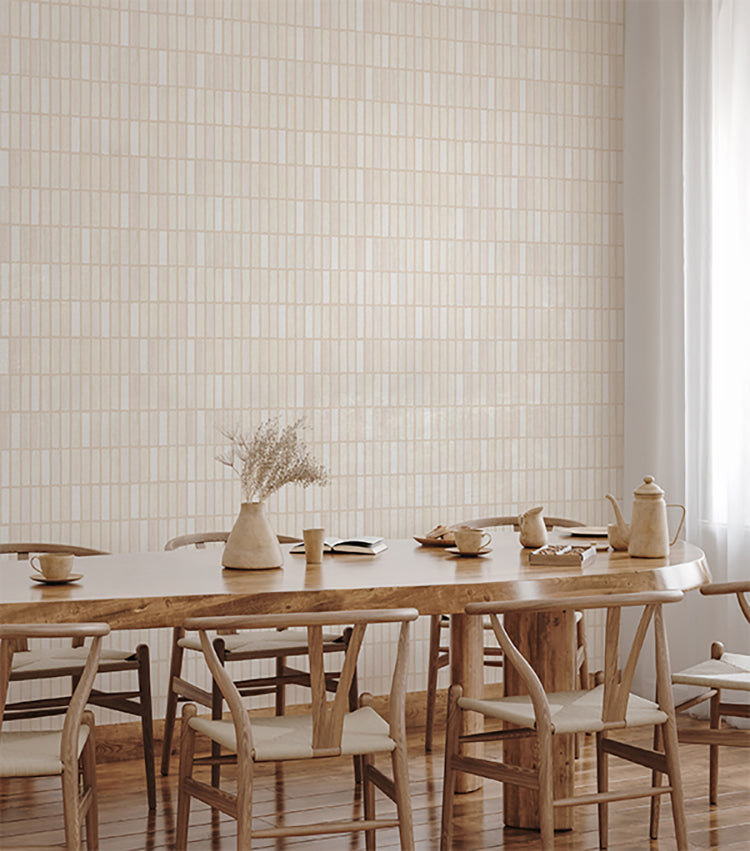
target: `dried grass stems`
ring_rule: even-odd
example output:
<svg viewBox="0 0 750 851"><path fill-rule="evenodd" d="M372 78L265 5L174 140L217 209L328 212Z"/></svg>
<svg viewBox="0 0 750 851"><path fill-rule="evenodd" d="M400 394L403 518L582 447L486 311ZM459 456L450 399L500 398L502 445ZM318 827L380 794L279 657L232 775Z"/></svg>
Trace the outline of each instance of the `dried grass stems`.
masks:
<svg viewBox="0 0 750 851"><path fill-rule="evenodd" d="M281 430L278 419L269 419L261 424L251 436L238 428L222 430L222 434L229 440L230 446L225 454L217 456L218 461L235 470L240 477L244 502L261 502L287 484L297 484L305 488L313 484L327 485L328 473L325 467L315 460L300 437L300 432L304 425L304 419L299 419Z"/></svg>

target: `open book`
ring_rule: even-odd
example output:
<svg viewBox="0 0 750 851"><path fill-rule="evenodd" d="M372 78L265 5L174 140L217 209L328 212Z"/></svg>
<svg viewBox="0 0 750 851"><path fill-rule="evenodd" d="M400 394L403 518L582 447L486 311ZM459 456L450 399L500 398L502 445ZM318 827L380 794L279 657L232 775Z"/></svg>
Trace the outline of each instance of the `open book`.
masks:
<svg viewBox="0 0 750 851"><path fill-rule="evenodd" d="M365 554L374 555L387 549L387 545L382 537L372 536L361 536L345 539L333 537L325 537L323 548L324 552ZM290 553L305 553L304 543L299 543L292 547Z"/></svg>

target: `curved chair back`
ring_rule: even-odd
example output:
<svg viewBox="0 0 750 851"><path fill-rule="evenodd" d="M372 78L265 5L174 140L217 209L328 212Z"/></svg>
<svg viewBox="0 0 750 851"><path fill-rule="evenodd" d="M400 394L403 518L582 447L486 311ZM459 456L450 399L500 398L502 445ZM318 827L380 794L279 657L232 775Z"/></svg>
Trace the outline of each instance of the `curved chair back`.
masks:
<svg viewBox="0 0 750 851"><path fill-rule="evenodd" d="M169 540L164 546L164 550L169 551L175 550L180 548L193 546L198 549L203 549L207 543L225 543L229 536L230 532L226 531L212 532L194 533L177 536ZM301 539L293 537L281 535L276 535L280 543L298 543Z"/></svg>
<svg viewBox="0 0 750 851"><path fill-rule="evenodd" d="M746 595L750 594L750 580L742 580L720 583L711 583L700 588L700 593L706 596L722 595L727 594L735 594L737 598L740 608L746 620L750 623L750 602Z"/></svg>
<svg viewBox="0 0 750 851"><path fill-rule="evenodd" d="M24 543L0 543L0 554L16 554L19 560L28 560L31 554L37 554L54 553L61 554L69 554L77 556L106 555L105 551L76 545L45 543Z"/></svg>
<svg viewBox="0 0 750 851"><path fill-rule="evenodd" d="M514 516L507 516L489 517L469 520L459 524L455 524L450 528L455 529L465 525L479 528L507 526L512 526L515 531L519 531L518 520L518 515ZM565 518L544 516L544 522L548 531L557 528L571 528L585 525L579 521Z"/></svg>

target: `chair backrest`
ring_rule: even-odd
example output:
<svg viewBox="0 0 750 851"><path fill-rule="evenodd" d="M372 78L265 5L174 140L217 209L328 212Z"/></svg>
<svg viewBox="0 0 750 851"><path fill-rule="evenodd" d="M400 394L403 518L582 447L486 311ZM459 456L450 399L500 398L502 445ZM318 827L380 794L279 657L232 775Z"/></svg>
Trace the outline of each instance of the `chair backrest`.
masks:
<svg viewBox="0 0 750 851"><path fill-rule="evenodd" d="M468 520L458 524L454 524L451 528L454 529L464 526L470 526L478 528L508 526L512 526L515 531L519 531L518 516L508 516L488 517ZM551 530L555 528L571 528L585 525L580 522L575 520L563 518L545 516L544 521L547 531Z"/></svg>
<svg viewBox="0 0 750 851"><path fill-rule="evenodd" d="M221 532L208 532L187 534L174 537L165 543L164 550L169 551L180 548L193 546L198 549L203 549L207 543L225 543L229 537L230 531L223 531ZM293 537L281 535L276 535L280 543L298 543L302 539Z"/></svg>
<svg viewBox="0 0 750 851"><path fill-rule="evenodd" d="M61 750L61 760L68 765L74 765L77 758L77 731L97 673L101 652L101 639L111 631L107 623L79 623L75 624L18 624L0 625L0 737L2 733L2 721L5 708L13 658L19 644L31 638L68 638L82 642L87 638L92 638L85 664L70 701L64 720Z"/></svg>
<svg viewBox="0 0 750 851"><path fill-rule="evenodd" d="M348 706L349 693L367 626L371 624L401 623L391 686L389 720L392 739L404 741L405 733L406 668L408 656L409 624L418 618L418 610L407 608L277 615L233 616L192 618L185 621L184 630L197 630L208 666L228 705L234 722L238 750L243 749L248 760L252 751L252 733L250 719L236 686L220 662L212 642L211 631L299 627L307 629L313 727L313 755L317 757L340 754L343 725ZM336 690L328 700L323 652L323 629L334 626L352 626L352 634L346 650Z"/></svg>
<svg viewBox="0 0 750 851"><path fill-rule="evenodd" d="M76 556L105 555L105 551L75 545L46 543L0 543L0 554L16 554L19 560L28 560L31 554L55 553L64 554L70 554Z"/></svg>
<svg viewBox="0 0 750 851"><path fill-rule="evenodd" d="M720 583L711 583L700 588L701 594L708 596L731 594L735 594L737 598L740 608L746 620L750 623L750 602L746 595L750 594L750 580L742 580Z"/></svg>
<svg viewBox="0 0 750 851"><path fill-rule="evenodd" d="M603 723L620 724L625 716L633 678L649 627L653 622L657 679L657 683L669 685L671 676L662 609L662 604L680 601L684 596L681 591L655 591L629 594L598 595L477 603L468 604L465 610L468 615L489 616L494 632L507 660L514 666L528 688L537 716L550 717L549 705L542 684L534 670L512 641L498 615L511 612L532 611L606 609L604 687L602 718ZM624 665L620 668L620 615L623 607L642 607L643 611ZM671 706L671 687L659 687L658 702L664 707Z"/></svg>

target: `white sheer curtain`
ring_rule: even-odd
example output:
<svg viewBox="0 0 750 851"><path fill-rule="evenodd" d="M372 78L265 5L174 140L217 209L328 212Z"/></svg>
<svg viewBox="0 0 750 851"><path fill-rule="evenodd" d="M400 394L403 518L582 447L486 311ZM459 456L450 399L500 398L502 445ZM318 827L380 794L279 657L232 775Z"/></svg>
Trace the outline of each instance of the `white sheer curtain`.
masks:
<svg viewBox="0 0 750 851"><path fill-rule="evenodd" d="M719 569L726 569L727 579L750 577L750 270L750 92L750 0L715 0L713 7L712 205L711 320L710 336L704 342L710 365L709 392L696 403L707 405L712 415L707 430L710 441L710 478L696 485L706 500L699 530Z"/></svg>
<svg viewBox="0 0 750 851"><path fill-rule="evenodd" d="M750 219L747 211L750 194L750 0L626 0L624 187L626 317L625 483L631 489L649 472L666 490L669 501L687 505L686 537L706 550L714 581L750 576L750 363ZM705 657L710 641L719 639L736 648L747 646L747 634L733 598L713 602L694 594L670 612L670 639L674 668ZM638 683L644 693L650 692L650 682Z"/></svg>

